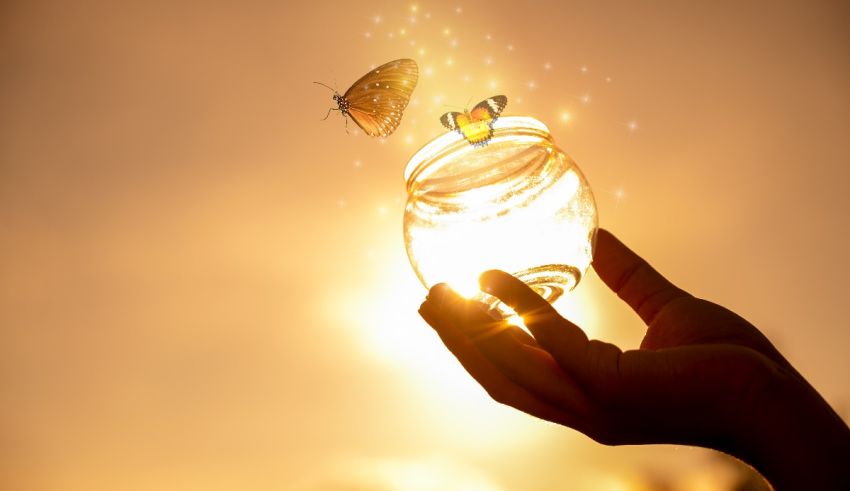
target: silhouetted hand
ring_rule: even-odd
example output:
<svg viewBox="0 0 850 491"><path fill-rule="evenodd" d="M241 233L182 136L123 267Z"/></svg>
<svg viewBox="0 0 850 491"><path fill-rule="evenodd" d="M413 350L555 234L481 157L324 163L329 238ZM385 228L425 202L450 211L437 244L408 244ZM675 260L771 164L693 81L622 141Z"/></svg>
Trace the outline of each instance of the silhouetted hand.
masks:
<svg viewBox="0 0 850 491"><path fill-rule="evenodd" d="M533 337L518 327L493 319L481 304L465 299L443 284L434 286L419 311L467 370L495 400L541 418L571 427L604 444L680 443L712 448L730 453L753 465L779 489L845 489L839 483L849 482L845 470L850 468L850 431L826 402L756 328L730 310L694 297L672 284L610 233L600 229L593 266L602 280L630 306L649 326L639 349L624 351L609 343L589 339L579 327L559 315L552 306L515 277L500 271L487 271L480 279L482 290L498 297L520 314Z"/></svg>

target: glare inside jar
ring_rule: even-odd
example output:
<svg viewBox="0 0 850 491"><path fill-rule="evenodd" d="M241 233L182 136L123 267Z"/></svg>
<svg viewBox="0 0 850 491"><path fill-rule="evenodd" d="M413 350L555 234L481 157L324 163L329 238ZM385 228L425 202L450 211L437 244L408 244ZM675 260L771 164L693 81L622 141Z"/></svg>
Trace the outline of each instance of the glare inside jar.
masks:
<svg viewBox="0 0 850 491"><path fill-rule="evenodd" d="M466 297L476 297L504 313L508 312L495 299L479 292L477 277L488 269L501 269L519 278L550 302L576 286L588 268L592 259L597 223L596 206L589 185L574 161L556 146L546 125L530 117L503 117L496 121L492 139L484 146L471 146L456 132L443 134L419 150L409 161L405 170L408 196L404 217L404 235L408 257L419 279L428 288L443 281Z"/></svg>

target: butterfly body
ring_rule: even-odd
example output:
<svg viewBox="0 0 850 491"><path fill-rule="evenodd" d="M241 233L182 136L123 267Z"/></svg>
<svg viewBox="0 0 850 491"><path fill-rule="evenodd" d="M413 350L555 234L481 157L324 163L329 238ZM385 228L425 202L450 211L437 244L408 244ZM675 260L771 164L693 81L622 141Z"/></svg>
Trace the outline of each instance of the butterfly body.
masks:
<svg viewBox="0 0 850 491"><path fill-rule="evenodd" d="M367 134L374 137L386 137L393 133L400 123L402 114L407 105L418 80L418 66L413 59L399 59L387 63L376 68L359 79L343 94L334 91L333 99L338 107L329 109L328 116L333 109L339 111L346 119L346 126L349 117Z"/></svg>
<svg viewBox="0 0 850 491"><path fill-rule="evenodd" d="M500 115L507 103L507 98L503 95L497 95L484 100L475 105L472 110L464 110L464 112L447 112L440 119L443 125L449 129L458 131L470 144L478 146L486 145L493 136L493 125Z"/></svg>

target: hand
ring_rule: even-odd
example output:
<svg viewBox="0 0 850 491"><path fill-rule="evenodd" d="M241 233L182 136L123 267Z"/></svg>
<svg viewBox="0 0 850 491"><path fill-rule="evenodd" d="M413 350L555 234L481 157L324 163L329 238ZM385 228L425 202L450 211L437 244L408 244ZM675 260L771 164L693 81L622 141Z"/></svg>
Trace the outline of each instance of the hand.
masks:
<svg viewBox="0 0 850 491"><path fill-rule="evenodd" d="M604 444L676 443L702 446L728 452L754 465L775 484L794 488L796 474L790 476L785 457L796 461L807 485L812 485L812 471L830 480L841 475L827 473L823 466L850 464L850 431L808 383L754 326L725 308L694 297L672 284L610 233L600 229L593 266L602 280L644 319L648 327L639 350L622 351L612 344L588 339L585 333L519 280L502 271L487 271L480 279L482 290L498 297L520 314L533 336L503 320L494 320L480 304L462 297L443 284L434 286L419 311L467 370L495 400L541 418L573 428ZM813 452L813 457L788 457L773 446L789 448L798 453ZM813 445L827 448L826 453L795 447ZM817 420L807 428L806 415Z"/></svg>

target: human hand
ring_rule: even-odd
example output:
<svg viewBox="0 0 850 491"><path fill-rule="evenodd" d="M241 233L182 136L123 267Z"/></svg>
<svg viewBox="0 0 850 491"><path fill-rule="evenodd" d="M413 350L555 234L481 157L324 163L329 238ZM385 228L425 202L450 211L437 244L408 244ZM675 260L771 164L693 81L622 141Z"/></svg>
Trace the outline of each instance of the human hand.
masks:
<svg viewBox="0 0 850 491"><path fill-rule="evenodd" d="M639 349L624 351L609 343L588 339L585 333L519 280L504 272L490 270L481 276L482 290L499 298L520 314L533 337L521 329L489 316L482 305L462 297L443 284L434 286L419 311L467 370L495 400L541 418L573 428L604 444L678 443L702 446L728 452L755 466L777 486L781 484L794 490L794 475L789 476L784 454L770 447L828 446L830 458L807 447L819 458L794 458L807 469L797 469L810 486L813 471L824 475L824 459L850 464L850 431L806 381L755 327L729 310L693 296L673 285L610 233L600 229L593 266L601 279L646 321L647 330ZM808 416L816 420L807 428L798 428L809 423L798 419Z"/></svg>

